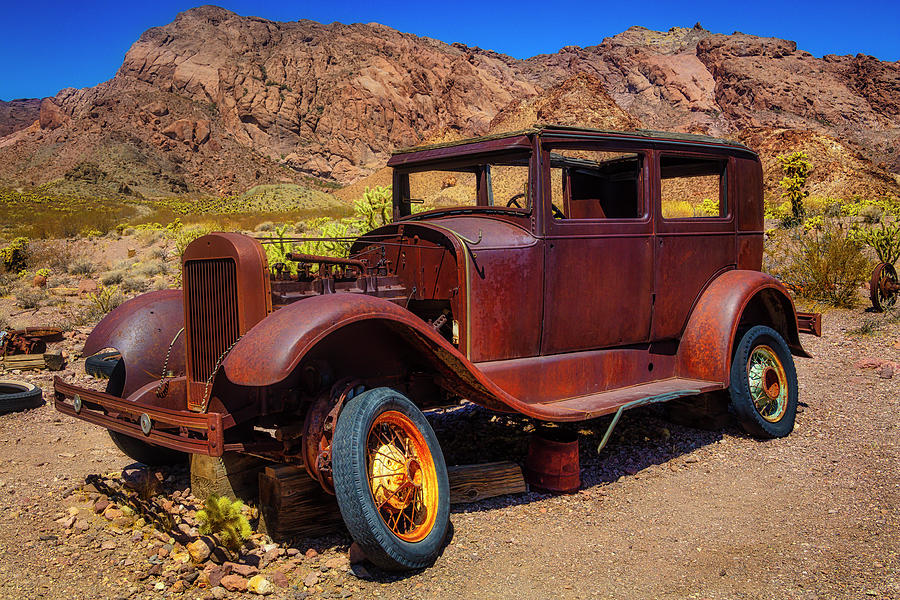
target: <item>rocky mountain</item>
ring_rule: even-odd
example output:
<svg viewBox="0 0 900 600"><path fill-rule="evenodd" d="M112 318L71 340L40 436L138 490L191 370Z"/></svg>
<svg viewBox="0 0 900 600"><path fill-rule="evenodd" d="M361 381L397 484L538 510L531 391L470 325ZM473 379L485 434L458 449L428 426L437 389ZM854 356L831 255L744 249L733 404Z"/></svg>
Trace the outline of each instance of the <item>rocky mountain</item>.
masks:
<svg viewBox="0 0 900 600"><path fill-rule="evenodd" d="M18 99L7 102L0 100L0 137L3 137L18 130L26 128L38 118L41 99Z"/></svg>
<svg viewBox="0 0 900 600"><path fill-rule="evenodd" d="M534 121L697 132L745 140L772 162L775 154L802 147L828 154L826 165L846 158L847 168L814 170L813 181L829 194L870 193L899 195L900 66L862 55L816 58L788 41L742 34L716 35L698 26L657 32L635 27L589 48L565 47L556 53L519 60L490 51L409 35L378 24L321 24L310 21L279 23L205 6L180 13L172 23L146 31L130 49L114 79L93 88L64 90L27 111L17 107L15 119L5 103L0 105L0 181L18 185L81 185L84 172L92 173L93 185L117 192L154 196L176 193L219 194L240 191L257 184L308 181L309 175L350 184L380 169L393 148L529 125Z"/></svg>

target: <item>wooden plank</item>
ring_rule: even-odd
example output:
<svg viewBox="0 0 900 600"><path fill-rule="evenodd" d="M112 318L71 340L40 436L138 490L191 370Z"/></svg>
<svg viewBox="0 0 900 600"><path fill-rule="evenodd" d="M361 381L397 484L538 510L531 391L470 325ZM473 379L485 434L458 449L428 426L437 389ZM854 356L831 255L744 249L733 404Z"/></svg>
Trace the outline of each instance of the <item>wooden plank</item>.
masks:
<svg viewBox="0 0 900 600"><path fill-rule="evenodd" d="M512 462L495 462L482 464L453 466L448 467L448 472L450 487L450 504L456 504L474 502L487 498L508 494L524 493L528 490L520 466Z"/></svg>
<svg viewBox="0 0 900 600"><path fill-rule="evenodd" d="M55 353L10 355L2 357L2 363L5 368L9 370L16 369L22 370L39 369L47 369L53 371L61 370L66 363L60 352Z"/></svg>

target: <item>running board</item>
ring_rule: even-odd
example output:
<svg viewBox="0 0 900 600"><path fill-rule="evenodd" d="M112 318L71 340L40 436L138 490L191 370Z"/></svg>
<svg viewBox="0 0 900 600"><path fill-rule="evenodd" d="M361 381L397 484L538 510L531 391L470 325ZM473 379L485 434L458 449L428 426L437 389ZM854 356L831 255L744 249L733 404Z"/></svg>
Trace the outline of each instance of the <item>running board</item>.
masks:
<svg viewBox="0 0 900 600"><path fill-rule="evenodd" d="M616 412L620 415L623 410L647 404L669 401L677 398L724 389L725 386L718 382L684 378L671 378L628 387L616 389L588 395L547 402L531 404L529 406L534 412L544 414L552 420L552 416L576 412L582 414L584 419L594 418Z"/></svg>

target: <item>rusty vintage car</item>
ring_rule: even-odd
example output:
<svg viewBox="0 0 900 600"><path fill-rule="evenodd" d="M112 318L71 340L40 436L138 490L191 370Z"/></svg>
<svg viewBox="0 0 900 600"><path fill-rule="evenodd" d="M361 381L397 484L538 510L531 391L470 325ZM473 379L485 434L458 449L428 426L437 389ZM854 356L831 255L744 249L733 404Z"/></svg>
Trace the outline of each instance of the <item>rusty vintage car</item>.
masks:
<svg viewBox="0 0 900 600"><path fill-rule="evenodd" d="M448 477L442 451L422 412L464 399L497 411L514 411L548 422L582 421L644 404L729 389L732 410L747 431L759 437L780 437L792 432L799 393L792 355L807 357L798 334L820 332L819 315L798 313L784 285L761 271L763 248L762 172L758 156L744 145L708 137L651 132L620 132L545 126L503 135L394 153L392 221L351 241L347 259L291 253L288 264L268 264L261 240L234 233L212 233L190 243L182 257L183 289L147 293L122 304L97 325L84 346L85 355L114 347L122 356L104 394L55 379L56 409L107 428L118 446L132 458L149 464L175 460L187 453L243 452L301 465L336 498L349 532L376 564L393 569L424 567L437 557L449 527Z"/></svg>

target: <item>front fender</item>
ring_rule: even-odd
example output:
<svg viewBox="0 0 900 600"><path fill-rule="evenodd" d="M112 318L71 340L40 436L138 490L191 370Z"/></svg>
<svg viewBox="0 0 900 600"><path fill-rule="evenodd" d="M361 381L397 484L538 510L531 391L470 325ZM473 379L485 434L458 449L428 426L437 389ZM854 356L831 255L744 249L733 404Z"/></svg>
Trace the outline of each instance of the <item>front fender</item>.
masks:
<svg viewBox="0 0 900 600"><path fill-rule="evenodd" d="M400 336L415 355L428 363L439 373L444 384L461 395L488 408L501 411L517 411L537 418L568 421L584 419L584 411L563 408L558 405L541 408L523 402L504 391L429 325L408 311L386 300L375 297L351 294L329 294L300 301L278 310L257 324L238 341L222 363L225 378L233 384L252 387L263 387L282 383L317 345L347 326L365 321L379 322Z"/></svg>
<svg viewBox="0 0 900 600"><path fill-rule="evenodd" d="M126 379L123 397L127 397L147 384L160 378L170 344L172 344L167 369L177 375L185 373L185 358L184 335L178 335L173 345L173 340L184 325L184 310L181 290L161 290L140 295L124 303L109 313L93 330L86 341L83 352L85 356L93 355L105 348L114 348L120 352L126 368Z"/></svg>
<svg viewBox="0 0 900 600"><path fill-rule="evenodd" d="M738 327L745 314L752 322L747 325L765 324L772 327L784 337L793 354L800 356L810 357L800 344L796 313L793 302L786 288L775 278L762 272L743 270L730 270L717 277L705 290L693 310L678 349L676 360L676 375L680 377L720 382L727 386L729 381L732 352Z"/></svg>

